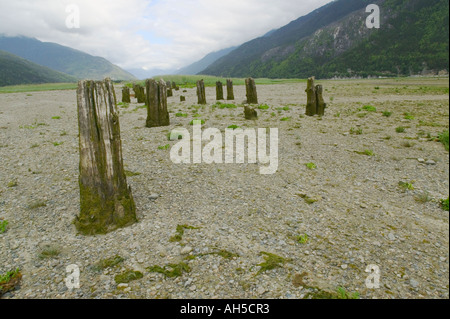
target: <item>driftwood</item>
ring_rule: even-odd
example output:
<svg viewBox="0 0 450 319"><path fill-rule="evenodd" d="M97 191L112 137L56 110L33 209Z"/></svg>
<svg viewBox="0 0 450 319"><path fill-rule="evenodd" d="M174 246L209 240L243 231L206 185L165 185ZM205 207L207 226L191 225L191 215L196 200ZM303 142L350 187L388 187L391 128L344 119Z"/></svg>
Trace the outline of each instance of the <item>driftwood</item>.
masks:
<svg viewBox="0 0 450 319"><path fill-rule="evenodd" d="M86 235L104 234L132 224L137 221L135 210L135 205L130 187L128 187L123 164L119 119L113 83L110 79L98 82L90 81L79 81L77 95L79 131L79 145L80 161L79 165L80 213L75 219L74 224L79 232Z"/></svg>
<svg viewBox="0 0 450 319"><path fill-rule="evenodd" d="M258 100L255 82L253 78L249 78L245 80L246 85L247 99L247 104L258 104Z"/></svg>
<svg viewBox="0 0 450 319"><path fill-rule="evenodd" d="M231 79L227 79L227 100L232 100L236 99L234 98L234 94L233 83Z"/></svg>
<svg viewBox="0 0 450 319"><path fill-rule="evenodd" d="M198 103L199 105L203 105L207 104L206 98L206 94L204 82L203 80L199 80L198 82L197 80L197 89Z"/></svg>
<svg viewBox="0 0 450 319"><path fill-rule="evenodd" d="M122 88L122 102L125 103L131 103L130 91L129 87L126 86Z"/></svg>
<svg viewBox="0 0 450 319"><path fill-rule="evenodd" d="M223 86L222 82L218 81L217 83L216 81L216 100L224 100L224 95Z"/></svg>
<svg viewBox="0 0 450 319"><path fill-rule="evenodd" d="M155 127L170 126L170 120L168 111L167 106L167 89L166 84L162 79L158 82L152 79L148 79L146 82L147 94L146 98L148 107L148 114L146 123L146 127L150 128Z"/></svg>

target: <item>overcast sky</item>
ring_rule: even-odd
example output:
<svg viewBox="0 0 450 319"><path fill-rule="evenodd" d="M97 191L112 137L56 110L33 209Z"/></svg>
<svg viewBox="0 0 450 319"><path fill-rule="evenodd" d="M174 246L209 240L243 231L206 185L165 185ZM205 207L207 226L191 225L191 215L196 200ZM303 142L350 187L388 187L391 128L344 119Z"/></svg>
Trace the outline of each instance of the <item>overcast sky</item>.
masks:
<svg viewBox="0 0 450 319"><path fill-rule="evenodd" d="M275 28L281 27L331 1L332 0L0 0L0 34L30 36L46 42L56 42L97 56L101 56L125 69L142 68L178 69L198 60L208 53L240 44L262 35ZM66 22L76 22L72 18L75 11L66 12L69 5L76 5L79 9L79 28L68 28Z"/></svg>

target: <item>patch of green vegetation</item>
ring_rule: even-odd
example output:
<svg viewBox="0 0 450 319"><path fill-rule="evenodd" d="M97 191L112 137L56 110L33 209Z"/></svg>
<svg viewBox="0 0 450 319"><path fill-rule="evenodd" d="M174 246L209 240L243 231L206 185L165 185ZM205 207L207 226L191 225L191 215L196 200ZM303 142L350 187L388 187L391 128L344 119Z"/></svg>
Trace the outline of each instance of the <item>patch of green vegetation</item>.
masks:
<svg viewBox="0 0 450 319"><path fill-rule="evenodd" d="M37 209L42 207L46 207L47 205L46 201L40 200L33 202L28 205L28 209L32 210Z"/></svg>
<svg viewBox="0 0 450 319"><path fill-rule="evenodd" d="M53 83L48 84L28 85L24 85L10 86L0 87L0 94L5 93L10 93L33 92L43 91L66 90L73 90L77 88L77 83Z"/></svg>
<svg viewBox="0 0 450 319"><path fill-rule="evenodd" d="M321 289L317 287L306 287L308 288L316 290L315 292L307 294L304 299L328 300L345 299L360 299L360 295L357 292L349 294L344 288L340 287L337 288L336 292L332 292Z"/></svg>
<svg viewBox="0 0 450 319"><path fill-rule="evenodd" d="M206 123L205 120L201 119L200 120L198 119L194 120L192 120L189 125L193 126L195 123L200 124L201 122L201 126L202 125Z"/></svg>
<svg viewBox="0 0 450 319"><path fill-rule="evenodd" d="M1 274L0 277L0 297L4 294L15 289L15 288L20 282L22 278L22 275L19 268L15 269L17 270L9 271L5 274Z"/></svg>
<svg viewBox="0 0 450 319"><path fill-rule="evenodd" d="M397 133L404 133L406 130L406 128L402 127L397 127L396 130Z"/></svg>
<svg viewBox="0 0 450 319"><path fill-rule="evenodd" d="M104 270L108 268L112 268L123 262L125 259L118 255L115 256L110 258L104 259L101 260L96 263L93 268L97 271L99 272Z"/></svg>
<svg viewBox="0 0 450 319"><path fill-rule="evenodd" d="M415 189L413 185L413 182L407 183L409 182L406 182L400 181L398 184L399 187L404 190L413 190Z"/></svg>
<svg viewBox="0 0 450 319"><path fill-rule="evenodd" d="M281 119L279 120L281 121L291 121L292 119L292 117L285 117Z"/></svg>
<svg viewBox="0 0 450 319"><path fill-rule="evenodd" d="M317 168L316 164L311 162L312 163L309 163L305 164L307 168L313 170Z"/></svg>
<svg viewBox="0 0 450 319"><path fill-rule="evenodd" d="M441 202L441 206L443 210L448 211L449 211L449 198L445 199L442 199Z"/></svg>
<svg viewBox="0 0 450 319"><path fill-rule="evenodd" d="M282 266L288 262L288 259L286 259L277 255L262 251L260 254L264 258L265 262L263 262L263 263L256 265L260 267L260 269L257 274L258 275L264 272L278 268L282 267Z"/></svg>
<svg viewBox="0 0 450 319"><path fill-rule="evenodd" d="M442 127L443 125L438 123L432 122L426 122L422 120L419 120L419 122L418 126L421 127Z"/></svg>
<svg viewBox="0 0 450 319"><path fill-rule="evenodd" d="M259 104L258 109L263 110L268 110L270 107L266 104L262 104L264 105L260 105Z"/></svg>
<svg viewBox="0 0 450 319"><path fill-rule="evenodd" d="M363 129L361 128L356 129L352 127L350 130L350 134L355 135L362 135L363 133Z"/></svg>
<svg viewBox="0 0 450 319"><path fill-rule="evenodd" d="M241 128L239 126L235 125L231 125L227 127L229 128L227 129L233 129L233 130Z"/></svg>
<svg viewBox="0 0 450 319"><path fill-rule="evenodd" d="M307 194L299 193L301 194L296 194L303 199L304 199L307 204L311 205L319 201L319 199L315 198L313 198L307 195Z"/></svg>
<svg viewBox="0 0 450 319"><path fill-rule="evenodd" d="M176 115L174 116L179 117L184 117L184 118L188 117L188 114L182 113L176 113Z"/></svg>
<svg viewBox="0 0 450 319"><path fill-rule="evenodd" d="M55 116L50 119L57 120L61 119L61 117L59 116Z"/></svg>
<svg viewBox="0 0 450 319"><path fill-rule="evenodd" d="M239 108L234 104L226 104L219 102L212 106L214 107L218 107L220 109L234 109Z"/></svg>
<svg viewBox="0 0 450 319"><path fill-rule="evenodd" d="M7 220L4 220L0 222L0 234L2 234L6 232L7 227L9 223Z"/></svg>
<svg viewBox="0 0 450 319"><path fill-rule="evenodd" d="M169 149L171 145L170 144L166 144L168 145L160 146L159 145L158 150L168 150Z"/></svg>
<svg viewBox="0 0 450 319"><path fill-rule="evenodd" d="M63 142L55 142L52 144L56 147L61 145L65 143Z"/></svg>
<svg viewBox="0 0 450 319"><path fill-rule="evenodd" d="M13 188L18 186L18 184L17 180L12 180L14 181L10 181L7 185L8 188Z"/></svg>
<svg viewBox="0 0 450 319"><path fill-rule="evenodd" d="M411 113L407 112L405 113L404 114L404 119L409 120L414 120L415 118Z"/></svg>
<svg viewBox="0 0 450 319"><path fill-rule="evenodd" d="M383 114L383 116L387 117L391 117L393 113L389 111L384 111Z"/></svg>
<svg viewBox="0 0 450 319"><path fill-rule="evenodd" d="M301 244L306 244L308 242L309 238L307 234L303 234L305 235L301 235L297 236L296 241Z"/></svg>
<svg viewBox="0 0 450 319"><path fill-rule="evenodd" d="M216 255L220 256L225 259L232 259L236 257L236 258L240 257L240 255L235 253L230 252L222 249L222 250L217 251L209 253L205 253L198 256L215 255Z"/></svg>
<svg viewBox="0 0 450 319"><path fill-rule="evenodd" d="M370 157L375 155L375 153L371 150L366 150L362 151L356 151L354 152L360 155L363 155L370 156Z"/></svg>
<svg viewBox="0 0 450 319"><path fill-rule="evenodd" d="M182 238L186 229L190 230L199 229L199 228L191 226L185 225L177 225L176 232L177 233L168 240L171 242L178 242L182 241Z"/></svg>
<svg viewBox="0 0 450 319"><path fill-rule="evenodd" d="M143 278L143 274L140 272L138 271L128 270L118 275L116 275L114 279L117 284L126 283L137 280Z"/></svg>
<svg viewBox="0 0 450 319"><path fill-rule="evenodd" d="M363 106L362 110L365 110L369 112L377 112L377 111L376 107L375 107L371 105L367 105Z"/></svg>
<svg viewBox="0 0 450 319"><path fill-rule="evenodd" d="M439 140L444 146L447 152L448 150L449 152L449 130L448 130L446 131L445 131L439 135Z"/></svg>
<svg viewBox="0 0 450 319"><path fill-rule="evenodd" d="M157 265L146 268L147 271L154 273L160 273L167 277L168 278L174 278L182 276L184 272L188 273L192 270L191 269L188 264L182 262L178 264L170 264L166 266L162 267L158 266Z"/></svg>
<svg viewBox="0 0 450 319"><path fill-rule="evenodd" d="M58 257L61 253L60 249L59 249L56 247L48 246L41 250L41 251L39 254L39 259L54 259Z"/></svg>
<svg viewBox="0 0 450 319"><path fill-rule="evenodd" d="M141 175L142 174L138 172L134 172L127 170L125 170L125 175L128 177L132 177Z"/></svg>

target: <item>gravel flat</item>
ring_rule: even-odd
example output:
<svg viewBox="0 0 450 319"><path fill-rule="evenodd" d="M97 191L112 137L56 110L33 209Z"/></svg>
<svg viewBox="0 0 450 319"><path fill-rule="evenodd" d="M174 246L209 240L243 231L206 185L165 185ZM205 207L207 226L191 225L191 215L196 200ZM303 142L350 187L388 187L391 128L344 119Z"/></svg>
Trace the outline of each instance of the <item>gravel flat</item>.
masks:
<svg viewBox="0 0 450 319"><path fill-rule="evenodd" d="M21 286L2 298L184 298L280 298L295 299L310 298L323 291L335 292L340 286L350 293L358 293L361 299L420 298L449 299L449 214L440 207L440 200L449 197L449 153L435 138L449 127L448 79L400 79L402 80L321 81L328 107L323 118L305 116L306 83L257 86L260 104L268 104L269 110L258 110L258 121L245 121L242 107L231 109L215 107L215 88L207 88L208 106L196 106L196 89L179 90L169 101L171 127L145 129L146 109L133 101L127 108L120 106L120 120L125 168L131 173L128 179L137 207L138 223L104 236L88 237L78 235L72 223L79 210L78 165L78 129L75 90L6 94L0 94L0 219L9 222L6 232L0 235L0 274L19 267L23 276ZM279 128L279 168L274 175L260 175L258 164L173 164L170 159L170 149L158 149L178 142L168 140L167 135L172 129L183 127L191 131L195 112L206 122L204 126L224 130L231 125L247 128ZM181 264L188 264L190 271L173 278L149 271L148 267ZM65 283L67 266L73 264L80 268L81 288L69 290ZM367 268L370 264L380 268L380 287L371 289L366 286ZM143 278L119 285L114 277L128 270L141 271ZM263 271L265 256L262 251L282 257L276 268ZM116 266L97 269L96 263L120 255L124 260ZM245 87L235 86L236 105L245 100ZM172 239L181 225L187 226L180 242ZM42 256L42 251L57 251L53 257ZM179 95L186 95L187 102L179 102ZM120 102L121 90L118 85L115 91ZM399 126L405 127L405 133L396 133ZM367 111L366 105L374 106L377 111ZM178 112L186 113L188 117L175 117ZM307 163L315 163L315 169L307 168ZM384 111L392 112L391 117L383 116Z"/></svg>

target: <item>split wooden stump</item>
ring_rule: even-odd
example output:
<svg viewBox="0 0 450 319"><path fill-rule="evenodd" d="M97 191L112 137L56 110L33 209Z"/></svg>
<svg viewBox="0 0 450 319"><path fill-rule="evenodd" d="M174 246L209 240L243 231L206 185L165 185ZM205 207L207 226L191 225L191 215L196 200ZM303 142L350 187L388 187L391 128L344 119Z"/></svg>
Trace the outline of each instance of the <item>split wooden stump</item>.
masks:
<svg viewBox="0 0 450 319"><path fill-rule="evenodd" d="M258 119L258 115L256 110L253 108L247 105L244 105L244 111L245 119L248 120L256 120Z"/></svg>
<svg viewBox="0 0 450 319"><path fill-rule="evenodd" d="M222 82L218 81L217 83L216 81L216 100L224 100L224 95L223 86Z"/></svg>
<svg viewBox="0 0 450 319"><path fill-rule="evenodd" d="M108 78L103 81L82 81L78 82L77 97L79 132L79 151L80 155L79 172L80 202L80 213L74 221L77 230L84 235L91 235L104 234L137 222L135 204L130 187L128 186L123 164L119 119L116 97L112 81Z"/></svg>
<svg viewBox="0 0 450 319"><path fill-rule="evenodd" d="M306 92L307 96L306 115L309 116L319 115L320 116L324 116L327 105L324 100L323 95L323 86L319 85L315 86L314 83L315 79L316 78L312 77L308 79Z"/></svg>
<svg viewBox="0 0 450 319"><path fill-rule="evenodd" d="M162 79L158 82L152 79L148 79L146 82L147 95L146 97L148 108L148 114L146 123L146 127L150 128L155 127L170 126L170 119L167 107L167 89L166 84Z"/></svg>
<svg viewBox="0 0 450 319"><path fill-rule="evenodd" d="M206 98L206 94L204 80L201 80L197 81L197 90L198 104L201 105L206 105L207 103Z"/></svg>
<svg viewBox="0 0 450 319"><path fill-rule="evenodd" d="M227 100L233 100L235 99L234 96L233 81L231 79L227 79Z"/></svg>
<svg viewBox="0 0 450 319"><path fill-rule="evenodd" d="M258 100L256 87L255 82L253 78L249 78L245 80L246 87L247 103L248 104L258 104Z"/></svg>
<svg viewBox="0 0 450 319"><path fill-rule="evenodd" d="M122 102L125 103L131 103L130 91L129 87L125 86L124 88L123 86L122 93Z"/></svg>

